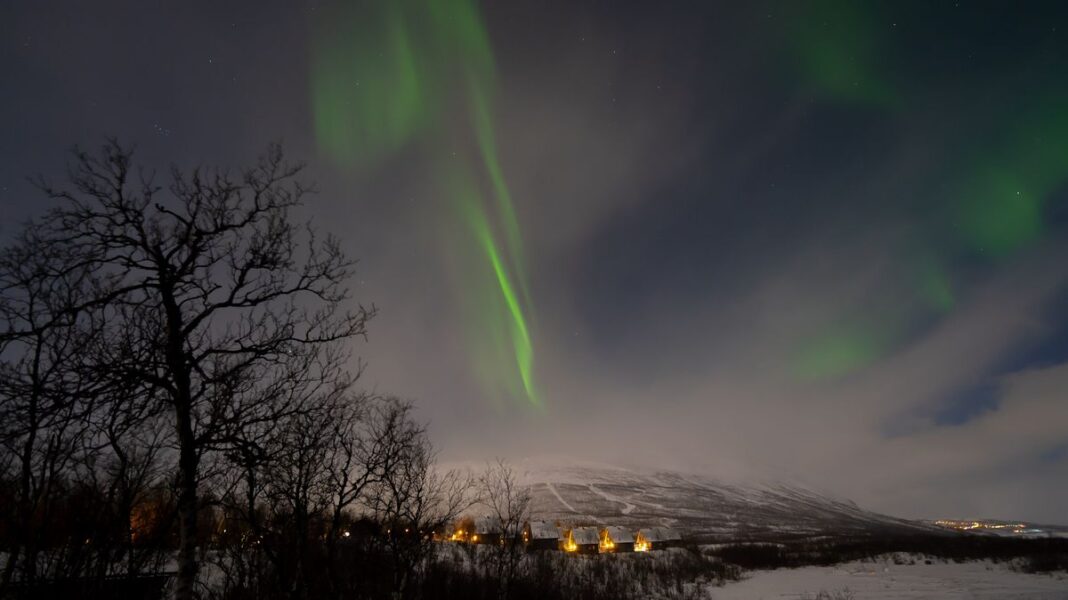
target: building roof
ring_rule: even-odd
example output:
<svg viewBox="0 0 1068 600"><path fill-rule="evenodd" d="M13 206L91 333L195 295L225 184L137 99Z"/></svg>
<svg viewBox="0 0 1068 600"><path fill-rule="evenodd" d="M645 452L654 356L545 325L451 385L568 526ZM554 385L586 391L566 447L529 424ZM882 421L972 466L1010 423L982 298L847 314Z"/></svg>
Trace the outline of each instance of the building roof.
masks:
<svg viewBox="0 0 1068 600"><path fill-rule="evenodd" d="M553 539L557 540L561 539L562 535L560 530L552 521L529 521L530 539L535 540Z"/></svg>
<svg viewBox="0 0 1068 600"><path fill-rule="evenodd" d="M501 521L494 517L478 517L473 520L473 532L480 535L491 534L497 534L501 533L502 527Z"/></svg>
<svg viewBox="0 0 1068 600"><path fill-rule="evenodd" d="M576 527L571 530L571 537L573 542L577 545L595 545L600 543L599 529L595 527Z"/></svg>
<svg viewBox="0 0 1068 600"><path fill-rule="evenodd" d="M616 544L623 543L633 543L635 540L635 536L632 531L623 527L615 526L610 526L605 528L605 531L609 539Z"/></svg>
<svg viewBox="0 0 1068 600"><path fill-rule="evenodd" d="M681 540L681 536L679 532L671 528L663 527L657 527L653 528L646 528L639 530L639 534L648 542L660 542L677 541Z"/></svg>

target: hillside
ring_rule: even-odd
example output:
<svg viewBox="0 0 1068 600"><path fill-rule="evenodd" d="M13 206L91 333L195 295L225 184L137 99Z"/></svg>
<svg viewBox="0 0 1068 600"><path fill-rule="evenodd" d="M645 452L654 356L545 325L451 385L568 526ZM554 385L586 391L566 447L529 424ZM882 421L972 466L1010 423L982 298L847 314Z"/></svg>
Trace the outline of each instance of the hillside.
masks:
<svg viewBox="0 0 1068 600"><path fill-rule="evenodd" d="M945 531L929 524L895 518L865 510L850 501L831 497L798 485L772 483L746 484L735 482L728 483L704 476L666 471L642 471L605 466L572 464L551 466L520 463L518 470L533 492L532 513L538 518L559 520L577 524L613 524L631 527L668 526L707 541L752 540L783 541L801 537L826 536L845 536Z"/></svg>

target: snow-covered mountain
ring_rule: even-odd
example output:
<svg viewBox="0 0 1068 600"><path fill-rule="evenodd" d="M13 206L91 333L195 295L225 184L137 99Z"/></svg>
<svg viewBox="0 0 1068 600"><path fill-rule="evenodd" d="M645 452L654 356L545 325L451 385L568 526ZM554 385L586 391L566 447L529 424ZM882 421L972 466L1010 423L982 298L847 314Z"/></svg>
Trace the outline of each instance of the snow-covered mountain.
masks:
<svg viewBox="0 0 1068 600"><path fill-rule="evenodd" d="M832 536L930 532L938 530L930 524L895 518L865 510L848 500L837 499L796 484L726 482L705 476L658 470L638 470L591 464L547 464L522 461L512 466L533 492L531 511L535 518L559 520L575 524L609 524L631 527L668 526L677 528L686 534L709 540L778 540L825 535Z"/></svg>

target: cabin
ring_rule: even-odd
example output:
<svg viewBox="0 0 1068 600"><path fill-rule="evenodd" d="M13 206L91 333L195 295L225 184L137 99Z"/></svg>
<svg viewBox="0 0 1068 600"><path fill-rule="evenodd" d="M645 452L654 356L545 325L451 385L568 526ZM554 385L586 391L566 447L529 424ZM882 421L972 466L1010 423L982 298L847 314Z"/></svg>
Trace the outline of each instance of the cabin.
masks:
<svg viewBox="0 0 1068 600"><path fill-rule="evenodd" d="M456 542L467 542L469 536L474 528L474 523L473 519L464 517L452 523L445 528L442 536L445 541Z"/></svg>
<svg viewBox="0 0 1068 600"><path fill-rule="evenodd" d="M634 551L635 541L635 536L631 531L625 528L617 526L607 526L600 532L599 549L600 553L625 552L630 552Z"/></svg>
<svg viewBox="0 0 1068 600"><path fill-rule="evenodd" d="M599 552L600 537L598 528L594 527L574 527L566 531L563 548L566 552L582 554L595 554Z"/></svg>
<svg viewBox="0 0 1068 600"><path fill-rule="evenodd" d="M634 550L640 552L652 550L658 550L679 545L681 542L681 535L674 529L663 527L651 528L640 529L635 537Z"/></svg>
<svg viewBox="0 0 1068 600"><path fill-rule="evenodd" d="M469 542L476 544L499 544L502 540L502 525L500 520L494 517L487 516L474 518L471 523L469 534L467 538Z"/></svg>
<svg viewBox="0 0 1068 600"><path fill-rule="evenodd" d="M559 527L554 523L550 521L530 521L524 524L523 535L523 541L528 550L557 550L562 548L564 541L564 537Z"/></svg>

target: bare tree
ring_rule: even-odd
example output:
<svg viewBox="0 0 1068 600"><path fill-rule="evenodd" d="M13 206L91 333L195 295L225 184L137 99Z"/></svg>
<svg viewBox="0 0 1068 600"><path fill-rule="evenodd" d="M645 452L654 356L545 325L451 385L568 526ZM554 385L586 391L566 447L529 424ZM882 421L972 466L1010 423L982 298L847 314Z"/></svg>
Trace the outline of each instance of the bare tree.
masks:
<svg viewBox="0 0 1068 600"><path fill-rule="evenodd" d="M284 539L287 560L276 562L276 571L284 576L288 594L292 598L307 598L312 577L309 573L313 559L310 551L313 538L320 539L324 532L322 518L329 506L330 500L326 467L333 441L331 425L340 407L334 403L328 403L317 410L299 414L286 420L277 439L282 451L277 453L266 469L266 492L269 506L285 525L278 528Z"/></svg>
<svg viewBox="0 0 1068 600"><path fill-rule="evenodd" d="M372 574L372 579L389 578L395 592L400 595L410 588L411 575L431 555L433 535L465 505L470 478L454 473L441 475L433 468L433 453L422 427L411 418L411 404L388 398L343 395L316 403L316 409L293 415L275 424L259 442L244 444L229 456L239 474L223 496L227 512L227 528L241 524L241 533L229 539L222 567L227 576L226 587L260 595L295 598L331 596L340 598L355 592L347 572L357 565L343 566L343 559L353 557L353 541L346 538L348 524L353 517L371 517L380 527L377 534L359 543L369 543L374 555L386 558L390 569ZM338 553L340 540L347 540L348 554Z"/></svg>
<svg viewBox="0 0 1068 600"><path fill-rule="evenodd" d="M386 471L396 463L396 451L411 444L422 431L407 426L408 411L405 405L394 400L375 397L360 397L335 415L331 430L332 440L325 471L330 498L326 542L328 576L332 595L338 598L342 596L341 578L338 567L338 545L344 534L342 528L346 513L358 509L371 486L383 481Z"/></svg>
<svg viewBox="0 0 1068 600"><path fill-rule="evenodd" d="M499 523L501 530L501 542L489 552L490 563L499 586L499 594L502 599L508 597L509 585L517 573L525 547L522 535L524 525L529 518L531 495L529 487L522 484L509 464L502 459L498 459L494 462L489 464L477 480L478 501L489 511L491 517Z"/></svg>
<svg viewBox="0 0 1068 600"><path fill-rule="evenodd" d="M167 528L171 515L160 503L159 491L167 488L165 452L172 438L171 431L152 396L131 389L132 395L120 392L118 398L102 393L102 402L90 416L90 429L83 438L82 459L73 467L81 487L90 493L91 501L82 514L91 513L99 529L91 535L93 542L87 574L99 577L118 574L134 575L159 568L163 561Z"/></svg>
<svg viewBox="0 0 1068 600"><path fill-rule="evenodd" d="M233 587L274 586L274 592L296 598L307 597L312 576L308 572L315 560L316 541L326 534L325 515L332 504L334 489L330 478L333 457L342 441L338 438L339 426L362 407L362 397L349 392L355 378L345 370L351 356L341 348L325 345L319 352L282 356L274 371L282 375L265 388L260 381L251 387L264 402L298 406L302 409L280 414L278 420L251 424L234 433L221 456L226 457L216 465L217 475L212 478L223 505L225 528L241 534L226 536L227 551L217 565L229 574L225 585Z"/></svg>
<svg viewBox="0 0 1068 600"><path fill-rule="evenodd" d="M395 598L403 598L408 593L413 576L432 556L434 545L433 537L470 505L468 494L471 484L470 476L455 470L441 472L436 466L436 455L423 427L413 420L409 403L391 400L387 408L387 424L382 441L387 459L383 465L381 478L370 485L365 496L366 505L384 530L381 540L390 561L393 580L392 590Z"/></svg>
<svg viewBox="0 0 1068 600"><path fill-rule="evenodd" d="M39 575L39 554L45 544L53 542L45 533L67 470L79 450L79 442L86 429L93 383L79 366L99 327L79 307L88 293L88 272L69 248L51 243L36 226L27 226L19 239L0 254L0 387L0 447L7 459L5 477L15 490L12 505L4 514L11 543L7 549L2 584L9 585L18 567L20 580L30 583Z"/></svg>
<svg viewBox="0 0 1068 600"><path fill-rule="evenodd" d="M92 306L128 335L139 361L98 366L117 376L151 384L169 408L177 451L179 535L177 600L192 599L197 571L197 520L201 462L205 453L234 446L247 431L302 411L307 394L285 383L295 356L313 363L324 347L363 334L374 307L346 309L349 298L345 284L354 265L331 236L321 240L310 226L300 227L289 214L308 190L297 179L302 167L286 163L279 147L273 145L256 165L235 176L228 172L196 169L187 175L175 168L165 189L131 165L132 152L111 141L97 157L77 150L68 188L55 188L42 182L42 188L63 204L49 215L50 239L81 259L97 280Z"/></svg>

